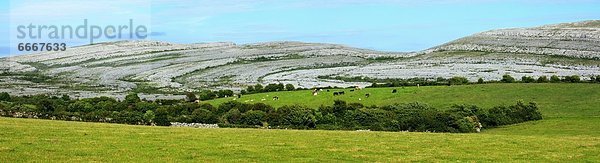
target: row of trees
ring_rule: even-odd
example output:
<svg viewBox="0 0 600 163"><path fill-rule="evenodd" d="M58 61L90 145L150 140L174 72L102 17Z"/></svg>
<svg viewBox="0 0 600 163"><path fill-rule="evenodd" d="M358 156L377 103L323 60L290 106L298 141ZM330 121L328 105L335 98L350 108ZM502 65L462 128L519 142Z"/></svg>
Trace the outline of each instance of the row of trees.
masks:
<svg viewBox="0 0 600 163"><path fill-rule="evenodd" d="M186 101L193 102L197 100L210 100L218 98L229 97L233 96L236 94L231 90L221 90L215 91L207 90L203 90L198 93L198 95L192 92L189 92L185 93L186 97ZM240 94L248 94L268 92L285 91L292 91L297 89L291 84L287 84L285 85L281 83L277 83L279 84L269 84L265 86L258 84L252 86L248 86L246 90L241 90Z"/></svg>
<svg viewBox="0 0 600 163"><path fill-rule="evenodd" d="M470 82L466 77L459 77L445 78L439 77L434 80L423 78L395 79L374 79L366 77L337 77L319 76L319 78L341 80L349 82L372 82L371 87L390 87L413 86L419 85L422 86L451 85L477 84L490 83L496 83L500 82L505 83L515 83L519 82L526 83L558 83L562 82L569 83L578 83L583 82L600 83L600 75L596 77L592 76L589 81L581 80L580 76L576 75L560 77L556 75L549 77L545 76L541 76L536 79L531 76L522 76L520 81L507 74L503 76L500 81L485 81L480 77L476 83ZM291 84L285 84L280 83L276 84L269 84L265 86L259 84L248 86L245 90L241 90L240 94L250 94L267 92L288 91L298 90L302 88L296 88ZM203 90L196 97L196 94L190 92L186 93L188 101L192 102L196 100L208 100L226 97L230 97L235 95L232 90L221 90L217 91Z"/></svg>
<svg viewBox="0 0 600 163"><path fill-rule="evenodd" d="M269 84L265 86L261 85L262 84L257 84L253 86L249 86L244 90L241 91L241 94L247 94L258 93L267 92L286 91L292 91L297 89L291 84L285 84L279 83L277 84Z"/></svg>
<svg viewBox="0 0 600 163"><path fill-rule="evenodd" d="M216 107L209 104L201 104L176 100L143 101L136 94L130 94L122 102L108 97L103 97L75 100L66 97L54 97L41 95L20 97L13 97L3 92L0 96L0 114L5 116L39 118L84 121L118 123L146 125L152 124L156 125L167 126L172 122L219 124L222 127L257 127L280 128L313 129L335 129L352 130L363 129L387 131L423 131L446 132L473 132L480 123L485 127L492 127L523 122L542 118L534 103L526 104L522 102L509 106L500 106L488 109L484 109L470 105L457 105L444 110L439 110L422 103L397 104L378 107L374 106L366 107L358 103L347 103L343 101L334 101L334 105L317 108L310 108L298 105L284 106L277 108L261 103L250 104L233 101L224 103Z"/></svg>
<svg viewBox="0 0 600 163"><path fill-rule="evenodd" d="M423 86L446 85L480 84L489 83L515 83L519 82L524 83L600 83L600 76L593 77L595 76L590 77L590 80L582 80L580 76L576 75L559 77L560 76L554 75L549 77L545 76L541 76L537 78L537 79L531 76L522 76L520 81L511 76L507 74L508 75L504 75L500 81L486 81L480 77L477 82L471 82L467 79L463 77L442 78L440 77L433 80L424 78L395 79L377 79L363 78L357 77L351 78L335 77L334 79L342 80L347 81L368 81L374 83L369 87L389 87L412 86L420 85Z"/></svg>
<svg viewBox="0 0 600 163"><path fill-rule="evenodd" d="M594 77L595 76L590 77L590 81L585 81L581 80L580 76L576 75L560 77L556 75L554 75L549 78L546 76L541 76L536 79L534 77L528 76L522 76L521 80L517 81L516 79L509 75L503 75L501 82L508 83L522 82L523 83L562 83L560 82L569 83L578 83L583 82L596 83L600 83L600 76Z"/></svg>

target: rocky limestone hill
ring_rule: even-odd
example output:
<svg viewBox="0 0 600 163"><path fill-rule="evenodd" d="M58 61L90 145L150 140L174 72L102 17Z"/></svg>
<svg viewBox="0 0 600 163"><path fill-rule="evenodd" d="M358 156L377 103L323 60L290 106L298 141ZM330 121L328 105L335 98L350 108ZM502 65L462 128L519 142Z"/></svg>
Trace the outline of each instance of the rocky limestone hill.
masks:
<svg viewBox="0 0 600 163"><path fill-rule="evenodd" d="M493 30L467 37L420 52L407 53L374 51L332 44L293 42L272 42L240 45L226 42L211 43L181 44L153 41L129 41L111 42L70 48L63 52L48 52L4 58L0 58L0 92L9 92L16 95L39 94L68 94L75 97L108 96L122 97L128 91L143 92L142 97L150 99L159 98L183 98L168 94L189 91L228 89L237 90L256 84L283 83L306 88L332 86L368 86L370 82L339 80L339 78L413 78L417 77L431 79L459 76L466 77L472 81L482 78L486 80L499 80L503 74L509 74L517 78L524 76L580 75L585 79L591 76L600 75L600 21L577 22L530 28Z"/></svg>
<svg viewBox="0 0 600 163"><path fill-rule="evenodd" d="M579 58L596 59L600 59L600 20L588 21L550 25L532 28L518 28L493 30L480 33L453 41L448 43L431 49L431 51L454 51L458 50L465 51L478 51L495 52L518 53L529 53L534 54L564 56Z"/></svg>

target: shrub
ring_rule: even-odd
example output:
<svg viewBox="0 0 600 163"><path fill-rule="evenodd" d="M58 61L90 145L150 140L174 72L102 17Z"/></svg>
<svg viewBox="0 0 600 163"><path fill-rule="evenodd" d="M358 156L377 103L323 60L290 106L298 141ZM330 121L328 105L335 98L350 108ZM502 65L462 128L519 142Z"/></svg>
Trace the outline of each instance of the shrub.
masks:
<svg viewBox="0 0 600 163"><path fill-rule="evenodd" d="M550 82L555 83L561 82L561 79L556 75L552 75L550 79Z"/></svg>
<svg viewBox="0 0 600 163"><path fill-rule="evenodd" d="M147 110L143 116L144 122L148 123L152 123L156 116L152 110L148 110L148 112Z"/></svg>
<svg viewBox="0 0 600 163"><path fill-rule="evenodd" d="M294 106L284 106L277 109L276 112L278 112L283 122L279 122L281 124L279 125L284 125L297 128L314 128L316 125L316 118L313 110L304 106L296 105L292 105ZM268 122L271 124L278 123L278 122Z"/></svg>
<svg viewBox="0 0 600 163"><path fill-rule="evenodd" d="M6 92L2 92L1 94L0 92L0 101L10 101L11 99L10 95Z"/></svg>
<svg viewBox="0 0 600 163"><path fill-rule="evenodd" d="M232 109L225 113L222 117L221 123L230 124L240 124L241 116L241 114L239 110L237 109Z"/></svg>
<svg viewBox="0 0 600 163"><path fill-rule="evenodd" d="M515 81L515 79L511 76L507 74L505 76L504 74L501 81L505 83L514 83Z"/></svg>
<svg viewBox="0 0 600 163"><path fill-rule="evenodd" d="M478 81L479 84L483 84L484 82L483 78L479 78Z"/></svg>
<svg viewBox="0 0 600 163"><path fill-rule="evenodd" d="M202 91L201 91L199 95L199 99L203 101L208 100L210 100L215 98L218 96L212 91L208 90L204 90Z"/></svg>
<svg viewBox="0 0 600 163"><path fill-rule="evenodd" d="M548 78L545 76L540 76L537 80L538 83L545 83L549 82Z"/></svg>
<svg viewBox="0 0 600 163"><path fill-rule="evenodd" d="M468 84L469 82L467 78L463 77L453 77L449 79L448 78L448 83L451 85L457 85Z"/></svg>
<svg viewBox="0 0 600 163"><path fill-rule="evenodd" d="M130 93L132 94L128 94L125 98L125 101L127 104L132 105L136 103L141 101L140 97L135 93Z"/></svg>
<svg viewBox="0 0 600 163"><path fill-rule="evenodd" d="M209 110L205 109L195 109L192 113L192 121L196 123L206 123L210 124L217 123L217 119L215 115Z"/></svg>
<svg viewBox="0 0 600 163"><path fill-rule="evenodd" d="M535 82L535 79L532 77L526 76L522 76L522 77L521 81L525 83L531 83Z"/></svg>
<svg viewBox="0 0 600 163"><path fill-rule="evenodd" d="M242 115L241 119L241 123L247 125L262 125L263 122L265 117L266 117L266 113L262 111L258 110L250 110L243 114Z"/></svg>
<svg viewBox="0 0 600 163"><path fill-rule="evenodd" d="M256 93L263 92L263 88L265 88L260 84L256 84L254 87L254 91L252 91Z"/></svg>
<svg viewBox="0 0 600 163"><path fill-rule="evenodd" d="M221 98L224 97L230 97L234 95L234 92L230 90L220 90L218 91L217 91L216 95Z"/></svg>
<svg viewBox="0 0 600 163"><path fill-rule="evenodd" d="M295 90L295 89L294 85L290 84L286 84L285 87L285 88L287 91L291 91Z"/></svg>
<svg viewBox="0 0 600 163"><path fill-rule="evenodd" d="M573 75L571 76L565 76L563 80L565 82L576 83L580 82L581 79L580 78L578 75Z"/></svg>
<svg viewBox="0 0 600 163"><path fill-rule="evenodd" d="M156 125L161 126L170 126L171 124L168 118L168 114L169 114L167 109L161 107L156 110L156 115L153 121L154 121Z"/></svg>
<svg viewBox="0 0 600 163"><path fill-rule="evenodd" d="M93 111L94 107L93 105L87 102L83 101L76 101L76 102L71 104L67 107L67 111L72 112L89 112Z"/></svg>
<svg viewBox="0 0 600 163"><path fill-rule="evenodd" d="M194 93L190 92L187 92L185 93L186 97L186 101L191 102L195 102L197 99L196 95Z"/></svg>

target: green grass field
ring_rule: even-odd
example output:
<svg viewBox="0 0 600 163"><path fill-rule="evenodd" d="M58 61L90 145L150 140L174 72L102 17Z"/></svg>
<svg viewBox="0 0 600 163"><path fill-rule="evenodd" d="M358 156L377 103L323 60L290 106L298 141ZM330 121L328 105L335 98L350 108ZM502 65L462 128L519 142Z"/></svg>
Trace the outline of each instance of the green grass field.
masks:
<svg viewBox="0 0 600 163"><path fill-rule="evenodd" d="M481 85L398 88L399 94L391 94L391 88L368 89L338 97L347 101L378 105L399 102L425 102L437 107L443 107L451 104L468 103L487 107L502 104L512 104L519 99L537 102L544 116L543 120L485 130L481 133L458 134L442 133L372 132L343 131L241 129L204 129L140 126L8 118L0 118L0 162L46 161L151 162L206 162L225 161L229 162L284 161L302 162L335 161L374 161L387 162L410 161L519 161L525 160L535 162L600 162L600 85L590 84L488 84ZM295 103L316 106L329 103L334 97L324 93L314 98L306 91L267 93L281 97L279 101L267 100L263 102L278 106ZM241 100L265 98L267 94L246 95ZM371 98L358 101L358 97L367 92L371 94ZM216 104L232 99L219 99L209 102Z"/></svg>
<svg viewBox="0 0 600 163"><path fill-rule="evenodd" d="M310 90L275 92L246 95L236 101L253 103L262 102L277 107L285 105L301 104L316 108L322 105L332 105L335 99L340 99L349 102L357 102L366 105L383 105L397 103L422 102L433 106L442 109L454 104L474 104L483 107L491 107L499 105L508 105L513 104L518 100L523 100L526 102L534 101L538 103L544 117L579 117L600 116L600 84L591 84L579 83L575 84L559 83L555 84L551 83L525 83L521 84L490 84L447 86L432 86L393 88L369 88L358 91L350 92L350 89L344 89L346 94L341 96L333 96L333 93L324 91L313 97ZM208 101L206 102L216 106L224 102L233 100L235 97L229 97ZM392 89L397 89L399 93L393 94L391 93ZM276 101L272 100L272 96L278 96L279 100ZM364 97L367 93L371 94L369 98ZM330 91L342 91L339 89L337 90L333 89Z"/></svg>

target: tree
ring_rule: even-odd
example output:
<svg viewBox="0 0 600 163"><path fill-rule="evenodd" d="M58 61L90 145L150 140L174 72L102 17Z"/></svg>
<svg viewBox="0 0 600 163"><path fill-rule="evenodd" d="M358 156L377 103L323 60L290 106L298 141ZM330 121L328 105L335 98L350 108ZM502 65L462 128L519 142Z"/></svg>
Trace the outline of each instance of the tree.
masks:
<svg viewBox="0 0 600 163"><path fill-rule="evenodd" d="M264 87L263 92L273 92L278 91L278 85L276 84L268 84L268 85Z"/></svg>
<svg viewBox="0 0 600 163"><path fill-rule="evenodd" d="M56 108L53 101L49 99L42 99L42 100L38 102L38 106L41 112L48 113L53 112L55 109Z"/></svg>
<svg viewBox="0 0 600 163"><path fill-rule="evenodd" d="M208 90L204 90L202 91L201 91L199 95L199 99L204 101L205 100L209 100L214 99L217 95L212 91Z"/></svg>
<svg viewBox="0 0 600 163"><path fill-rule="evenodd" d="M135 93L132 93L128 94L125 98L126 103L130 105L136 104L136 103L141 101L140 97Z"/></svg>
<svg viewBox="0 0 600 163"><path fill-rule="evenodd" d="M478 81L479 84L483 84L484 82L485 81L481 78L479 78Z"/></svg>
<svg viewBox="0 0 600 163"><path fill-rule="evenodd" d="M241 114L239 110L237 109L231 109L222 116L222 121L223 123L232 124L239 124L241 119Z"/></svg>
<svg viewBox="0 0 600 163"><path fill-rule="evenodd" d="M10 95L6 92L2 92L1 94L0 92L0 101L10 101L11 99Z"/></svg>
<svg viewBox="0 0 600 163"><path fill-rule="evenodd" d="M501 81L505 83L514 83L515 81L515 79L511 76L507 74L503 75L503 76Z"/></svg>
<svg viewBox="0 0 600 163"><path fill-rule="evenodd" d="M580 78L578 75L573 75L571 76L565 76L564 80L565 82L576 83L580 82L581 79Z"/></svg>
<svg viewBox="0 0 600 163"><path fill-rule="evenodd" d="M195 94L191 92L187 92L186 95L186 100L189 102L194 102L198 99L197 98Z"/></svg>
<svg viewBox="0 0 600 163"><path fill-rule="evenodd" d="M550 82L555 83L557 83L561 81L561 79L556 75L552 75L550 79Z"/></svg>
<svg viewBox="0 0 600 163"><path fill-rule="evenodd" d="M90 112L94 110L94 106L86 101L79 100L75 102L69 105L68 104L67 111L72 112Z"/></svg>
<svg viewBox="0 0 600 163"><path fill-rule="evenodd" d="M149 110L154 110L158 108L159 107L158 104L151 102L138 102L135 107L135 111L143 113Z"/></svg>
<svg viewBox="0 0 600 163"><path fill-rule="evenodd" d="M217 91L216 95L221 98L224 97L228 97L233 96L234 92L230 90L220 90L218 91Z"/></svg>
<svg viewBox="0 0 600 163"><path fill-rule="evenodd" d="M254 87L254 92L259 93L259 92L263 92L263 88L265 88L260 84L256 84Z"/></svg>
<svg viewBox="0 0 600 163"><path fill-rule="evenodd" d="M291 91L295 90L295 89L294 85L290 84L286 84L285 87L285 88L287 91Z"/></svg>
<svg viewBox="0 0 600 163"><path fill-rule="evenodd" d="M545 83L549 82L548 78L545 76L540 76L537 80L538 83Z"/></svg>
<svg viewBox="0 0 600 163"><path fill-rule="evenodd" d="M152 123L156 116L152 110L148 110L148 112L147 110L143 116L144 121L147 123Z"/></svg>
<svg viewBox="0 0 600 163"><path fill-rule="evenodd" d="M266 113L262 111L256 110L250 110L243 114L242 115L241 119L241 123L248 125L262 125L263 120L266 115Z"/></svg>
<svg viewBox="0 0 600 163"><path fill-rule="evenodd" d="M170 126L171 124L168 118L168 112L166 108L161 108L163 107L156 109L156 112L155 116L154 121L158 126Z"/></svg>
<svg viewBox="0 0 600 163"><path fill-rule="evenodd" d="M61 98L61 100L65 101L69 101L72 99L67 95L62 95Z"/></svg>
<svg viewBox="0 0 600 163"><path fill-rule="evenodd" d="M255 90L253 86L248 86L246 90L247 93L254 93L255 91ZM242 94L244 94L243 92Z"/></svg>
<svg viewBox="0 0 600 163"><path fill-rule="evenodd" d="M526 76L522 76L521 81L525 83L531 83L535 82L535 79L532 77Z"/></svg>
<svg viewBox="0 0 600 163"><path fill-rule="evenodd" d="M458 85L467 84L469 82L468 79L467 79L464 77L453 77L448 80L448 84L453 85Z"/></svg>
<svg viewBox="0 0 600 163"><path fill-rule="evenodd" d="M204 109L197 109L192 112L192 120L197 123L216 123L217 121L216 117L210 110Z"/></svg>

